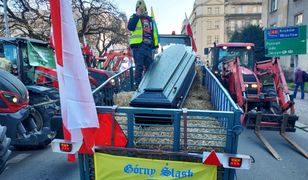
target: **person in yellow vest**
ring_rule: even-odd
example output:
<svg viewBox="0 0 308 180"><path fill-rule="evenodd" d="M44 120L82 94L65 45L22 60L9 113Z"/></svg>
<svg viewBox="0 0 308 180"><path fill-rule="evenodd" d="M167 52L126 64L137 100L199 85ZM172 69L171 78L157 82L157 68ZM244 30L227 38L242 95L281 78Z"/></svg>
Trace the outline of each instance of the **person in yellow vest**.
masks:
<svg viewBox="0 0 308 180"><path fill-rule="evenodd" d="M143 73L149 68L153 61L153 49L158 48L159 39L158 35L158 31L155 23L153 19L148 15L146 6L144 0L138 0L136 6L136 13L131 16L128 23L128 30L132 31L129 41L130 46L132 50L136 68L135 71L135 88L137 89L142 79Z"/></svg>

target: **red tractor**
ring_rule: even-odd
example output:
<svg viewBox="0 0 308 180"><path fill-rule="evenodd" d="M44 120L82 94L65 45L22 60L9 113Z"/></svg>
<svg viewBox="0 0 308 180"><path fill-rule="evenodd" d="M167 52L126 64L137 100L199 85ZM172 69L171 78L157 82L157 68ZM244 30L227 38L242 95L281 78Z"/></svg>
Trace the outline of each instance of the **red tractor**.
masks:
<svg viewBox="0 0 308 180"><path fill-rule="evenodd" d="M47 115L54 115L50 112L46 111L42 115L40 112L41 108L36 108L39 106L45 106L42 104L29 105L29 93L25 85L18 79L13 75L5 71L0 69L0 125L5 126L7 130L6 135L12 140L11 144L17 148L37 148L44 147L50 143L55 136L54 132L50 131L50 122L46 122L51 119L43 119L47 117L41 117ZM3 130L0 134L0 140L4 138ZM5 151L5 147L2 150L0 146L0 152ZM0 153L1 157L2 153Z"/></svg>
<svg viewBox="0 0 308 180"><path fill-rule="evenodd" d="M0 110L0 113L4 113L0 124L7 127L7 136L12 139L12 144L16 147L34 148L47 146L54 137L54 133L50 131L50 123L53 116L59 112L59 108L58 103L59 95L56 89L39 84L36 84L34 79L36 78L35 68L30 61L30 57L34 57L38 61L43 61L44 64L50 56L47 44L37 40L30 40L23 38L4 38L0 38L0 67L5 70L1 73L3 81L0 83L4 84L0 88L0 92L3 93L3 103L1 103L5 108ZM35 49L35 48L39 49L40 54L29 53L29 48ZM4 101L9 98L14 102L10 106L10 101ZM10 82L10 87L12 88L5 88L8 84L4 82Z"/></svg>
<svg viewBox="0 0 308 180"><path fill-rule="evenodd" d="M214 73L226 88L234 100L242 109L244 113L241 122L244 125L248 128L254 128L256 134L269 151L273 154L276 159L282 159L260 132L260 129L281 131L279 133L301 153L308 158L308 154L288 137L285 132L295 132L295 122L299 119L294 113L294 104L293 99L288 90L284 74L280 65L278 57L270 60L258 61L254 58L254 44L250 43L226 43L224 44L215 44L211 52L212 64L212 69Z"/></svg>
<svg viewBox="0 0 308 180"><path fill-rule="evenodd" d="M25 105L29 108L24 115L15 116L16 122L6 118L1 118L0 123L8 128L6 135L12 139L12 145L20 147L32 148L33 147L41 147L48 144L54 137L54 133L57 129L52 128L53 120L51 119L60 113L60 105L58 89L57 75L56 71L53 50L48 45L48 43L38 40L26 38L2 37L0 40L0 67L20 80L25 88L30 98L24 102L23 110ZM31 128L35 123L36 131L41 132L46 130L43 129L53 129L52 134L46 131L51 140L49 139L41 143L35 143L35 137L30 136L31 138L24 141L21 137L24 137L18 133L17 123L18 121L32 124ZM89 68L89 78L93 89L97 87L110 77L113 75L108 72L91 68ZM108 103L112 103L112 90L107 96L102 92L98 92L93 96L97 105L103 105ZM10 107L4 111L7 112L11 115L17 111L14 107L21 105L23 105L18 103L13 106L7 106ZM31 129L28 133L27 128L20 128L26 130L26 135L31 134L32 130ZM0 94L2 89L0 85ZM17 81L13 81L11 82L18 83ZM10 117L4 115L2 117ZM102 89L104 92L106 89Z"/></svg>
<svg viewBox="0 0 308 180"><path fill-rule="evenodd" d="M119 49L117 50L113 50L109 51L108 55L104 58L100 60L99 59L98 66L101 69L114 72L118 72L125 69L130 67L130 65L133 65L133 58L130 49Z"/></svg>
<svg viewBox="0 0 308 180"><path fill-rule="evenodd" d="M55 67L55 63L53 49L50 48L48 43L40 40L25 38L8 38L2 37L0 40L0 58L3 57L7 63L5 64L8 71L12 73L20 79L27 87L35 85L38 85L50 88L54 92L46 94L52 99L59 99L58 90L57 73ZM107 71L88 67L89 79L93 90L104 82L115 73ZM106 87L100 91L94 94L94 99L97 105L103 105L110 101L110 97L104 96L102 91L106 91ZM31 97L33 88L31 89L27 88L30 92L30 105L31 103ZM109 84L107 88L108 92L112 88L112 84ZM38 92L37 88L35 91Z"/></svg>

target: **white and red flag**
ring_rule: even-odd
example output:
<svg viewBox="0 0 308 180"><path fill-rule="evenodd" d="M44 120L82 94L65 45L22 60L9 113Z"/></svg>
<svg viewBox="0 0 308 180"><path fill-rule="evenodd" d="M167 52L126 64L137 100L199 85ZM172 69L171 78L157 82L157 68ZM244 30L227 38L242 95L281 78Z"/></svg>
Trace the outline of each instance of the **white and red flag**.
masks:
<svg viewBox="0 0 308 180"><path fill-rule="evenodd" d="M55 49L54 45L53 34L53 29L51 25L50 34L49 44L52 49Z"/></svg>
<svg viewBox="0 0 308 180"><path fill-rule="evenodd" d="M195 43L192 31L190 23L187 17L186 12L185 14L185 20L186 34L190 36L192 41L192 47L195 52L197 52L197 48Z"/></svg>
<svg viewBox="0 0 308 180"><path fill-rule="evenodd" d="M70 140L73 142L83 142L87 149L91 149L94 145L94 134L97 127L99 127L97 112L91 90L88 74L81 51L80 44L74 19L71 6L71 2L67 0L50 0L50 4L53 33L53 40L56 52L57 66L57 75L59 83L60 100L61 104L61 110L64 128L64 133L65 139Z"/></svg>

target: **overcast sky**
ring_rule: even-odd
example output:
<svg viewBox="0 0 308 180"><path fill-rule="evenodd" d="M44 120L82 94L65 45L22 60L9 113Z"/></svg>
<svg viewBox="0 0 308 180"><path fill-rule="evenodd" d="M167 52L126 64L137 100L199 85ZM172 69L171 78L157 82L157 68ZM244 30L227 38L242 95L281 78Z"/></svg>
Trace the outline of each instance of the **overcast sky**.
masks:
<svg viewBox="0 0 308 180"><path fill-rule="evenodd" d="M182 23L185 18L185 13L186 11L188 17L192 11L194 0L145 0L147 7L149 15L150 15L150 11L151 7L152 6L154 10L155 17L157 24L159 33L164 34L171 34L172 31L174 31L178 34L180 34ZM114 0L114 1L118 6L119 9L126 14L128 18L134 13L135 13L135 9L136 1L138 0Z"/></svg>

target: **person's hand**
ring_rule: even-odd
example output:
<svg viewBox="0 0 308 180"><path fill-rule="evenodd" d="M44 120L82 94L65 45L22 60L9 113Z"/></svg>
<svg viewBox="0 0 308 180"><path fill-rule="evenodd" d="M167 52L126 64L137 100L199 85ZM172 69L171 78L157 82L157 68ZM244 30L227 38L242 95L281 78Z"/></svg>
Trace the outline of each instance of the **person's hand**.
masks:
<svg viewBox="0 0 308 180"><path fill-rule="evenodd" d="M142 9L143 8L138 7L140 8L137 8L136 14L139 16L141 16L143 12Z"/></svg>

